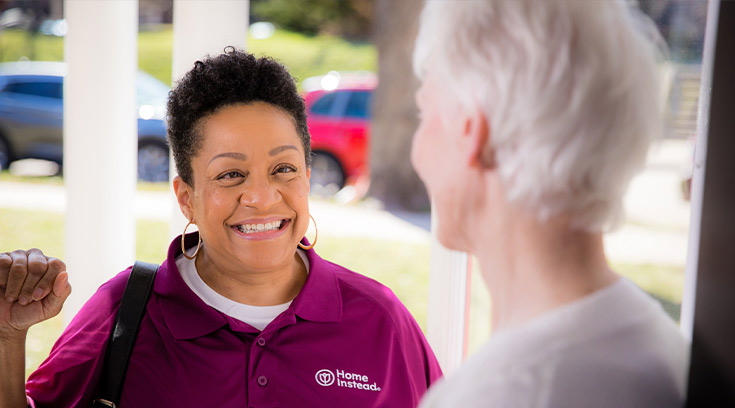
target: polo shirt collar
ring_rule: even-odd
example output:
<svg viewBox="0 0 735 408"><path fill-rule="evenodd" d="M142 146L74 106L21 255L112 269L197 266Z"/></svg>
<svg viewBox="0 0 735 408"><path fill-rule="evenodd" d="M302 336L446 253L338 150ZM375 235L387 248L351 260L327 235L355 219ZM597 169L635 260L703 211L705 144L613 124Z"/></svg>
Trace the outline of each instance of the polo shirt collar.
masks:
<svg viewBox="0 0 735 408"><path fill-rule="evenodd" d="M342 317L342 298L336 273L339 268L338 266L321 258L314 250L314 248L306 251L307 258L310 264L308 276L303 288L293 301L292 306L295 314L302 319L317 322L339 322ZM301 243L308 245L308 241L304 238Z"/></svg>
<svg viewBox="0 0 735 408"><path fill-rule="evenodd" d="M211 333L229 323L227 317L202 301L183 281L175 261L181 253L181 236L177 236L170 245L166 260L159 270L154 286L154 291L158 296L165 322L174 337L178 340L197 338ZM336 272L339 267L319 257L314 250L310 249L306 253L310 266L309 274L303 288L292 303L293 313L301 319L318 322L336 322L342 319L342 299ZM185 246L189 251L196 246L199 238L198 231L185 235ZM309 245L304 238L304 244Z"/></svg>
<svg viewBox="0 0 735 408"><path fill-rule="evenodd" d="M154 285L154 292L158 295L164 320L175 339L180 340L197 338L211 333L227 324L227 320L225 316L205 303L190 289L181 276L175 261L181 253L181 236L177 236L170 245L167 258L159 270ZM186 248L196 247L199 237L198 232L186 234L185 241Z"/></svg>

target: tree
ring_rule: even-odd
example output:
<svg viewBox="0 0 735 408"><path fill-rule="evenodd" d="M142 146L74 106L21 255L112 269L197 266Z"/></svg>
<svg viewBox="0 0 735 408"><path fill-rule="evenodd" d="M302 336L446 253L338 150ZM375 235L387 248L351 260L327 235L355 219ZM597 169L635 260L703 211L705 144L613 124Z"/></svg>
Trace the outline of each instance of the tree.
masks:
<svg viewBox="0 0 735 408"><path fill-rule="evenodd" d="M376 0L374 11L374 39L378 52L379 85L373 96L373 116L371 140L371 183L369 195L379 199L389 208L400 208L414 210L425 210L429 208L429 201L424 187L412 167L409 159L412 136L418 124L414 95L418 85L418 81L413 73L412 64L412 54L417 31L419 14L423 4L423 0Z"/></svg>

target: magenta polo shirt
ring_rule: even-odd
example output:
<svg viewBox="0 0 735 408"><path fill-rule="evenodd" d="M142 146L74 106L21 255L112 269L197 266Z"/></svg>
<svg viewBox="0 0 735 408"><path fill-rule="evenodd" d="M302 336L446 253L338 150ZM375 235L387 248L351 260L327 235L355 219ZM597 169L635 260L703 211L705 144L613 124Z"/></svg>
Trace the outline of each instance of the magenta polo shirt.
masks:
<svg viewBox="0 0 735 408"><path fill-rule="evenodd" d="M320 258L313 250L307 251L310 269L305 285L288 309L277 317L261 332L206 305L183 281L175 264L175 258L181 251L180 236L170 246L167 258L159 270L131 358L120 407L416 407L427 387L441 376L440 367L415 320L390 290L375 281ZM130 270L128 269L101 286L85 305L55 344L47 360L30 376L26 386L28 395L36 407L89 407L96 392L107 342ZM198 238L196 233L187 235L187 247L193 246Z"/></svg>

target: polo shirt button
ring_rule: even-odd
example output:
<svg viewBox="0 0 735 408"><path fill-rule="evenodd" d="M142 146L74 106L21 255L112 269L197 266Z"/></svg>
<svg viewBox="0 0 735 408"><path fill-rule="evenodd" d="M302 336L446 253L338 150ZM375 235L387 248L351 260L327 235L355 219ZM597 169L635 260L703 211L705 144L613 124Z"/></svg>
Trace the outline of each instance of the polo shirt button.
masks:
<svg viewBox="0 0 735 408"><path fill-rule="evenodd" d="M268 381L267 377L262 375L261 375L257 377L257 383L261 386L263 387L267 385Z"/></svg>
<svg viewBox="0 0 735 408"><path fill-rule="evenodd" d="M262 337L261 337L257 339L257 344L262 347L265 346L266 342L266 340Z"/></svg>

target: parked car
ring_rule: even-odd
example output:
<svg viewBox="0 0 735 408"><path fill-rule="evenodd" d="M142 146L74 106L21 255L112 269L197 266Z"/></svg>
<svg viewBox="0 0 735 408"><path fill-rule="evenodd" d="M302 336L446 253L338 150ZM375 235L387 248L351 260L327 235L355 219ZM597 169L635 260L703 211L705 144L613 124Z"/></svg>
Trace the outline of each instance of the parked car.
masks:
<svg viewBox="0 0 735 408"><path fill-rule="evenodd" d="M377 85L377 76L370 72L331 72L326 75L308 78L302 82L307 113L307 121L311 137L313 156L311 176L311 188L313 193L328 196L333 195L347 184L353 184L362 178L369 177L369 146L371 113L370 109L372 93Z"/></svg>
<svg viewBox="0 0 735 408"><path fill-rule="evenodd" d="M65 72L65 64L60 62L27 62L0 64L0 169L6 169L12 161L29 158L49 160L61 164L63 159L63 80ZM138 133L138 178L145 181L168 181L169 151L166 143L165 108L169 87L145 72L139 71L137 79ZM105 130L97 130L103 134Z"/></svg>

